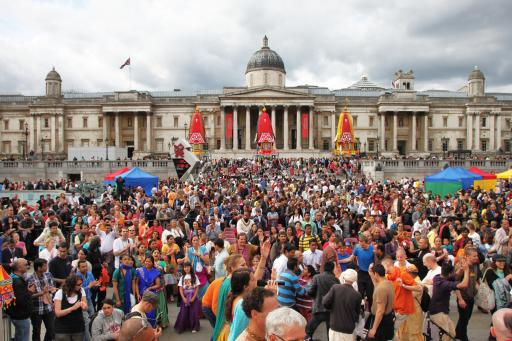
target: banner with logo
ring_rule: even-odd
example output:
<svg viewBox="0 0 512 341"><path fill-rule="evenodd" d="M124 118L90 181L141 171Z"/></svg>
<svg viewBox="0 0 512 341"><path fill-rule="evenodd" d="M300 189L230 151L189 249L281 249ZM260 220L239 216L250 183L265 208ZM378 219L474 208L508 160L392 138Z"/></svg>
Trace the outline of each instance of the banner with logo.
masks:
<svg viewBox="0 0 512 341"><path fill-rule="evenodd" d="M226 130L226 138L230 139L231 138L233 137L233 113L229 112L227 113L226 114L225 120Z"/></svg>
<svg viewBox="0 0 512 341"><path fill-rule="evenodd" d="M308 138L309 128L309 113L305 112L302 113L301 128L301 137L304 139Z"/></svg>

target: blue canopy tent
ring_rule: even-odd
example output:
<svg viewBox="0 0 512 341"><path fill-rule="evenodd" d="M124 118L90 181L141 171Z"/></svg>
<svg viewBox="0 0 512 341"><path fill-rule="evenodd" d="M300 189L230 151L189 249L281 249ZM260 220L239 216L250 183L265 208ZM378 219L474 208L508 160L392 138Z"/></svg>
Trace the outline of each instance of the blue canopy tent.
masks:
<svg viewBox="0 0 512 341"><path fill-rule="evenodd" d="M115 177L116 180L119 176L125 180L125 187L134 187L141 186L144 190L146 194L151 194L152 187L158 187L158 177L143 171L139 168L135 167L130 170L129 171Z"/></svg>
<svg viewBox="0 0 512 341"><path fill-rule="evenodd" d="M483 179L484 178L480 175L473 173L466 169L461 167L454 167L454 168L460 175L460 180L462 184L462 189L466 190L474 185L474 181Z"/></svg>

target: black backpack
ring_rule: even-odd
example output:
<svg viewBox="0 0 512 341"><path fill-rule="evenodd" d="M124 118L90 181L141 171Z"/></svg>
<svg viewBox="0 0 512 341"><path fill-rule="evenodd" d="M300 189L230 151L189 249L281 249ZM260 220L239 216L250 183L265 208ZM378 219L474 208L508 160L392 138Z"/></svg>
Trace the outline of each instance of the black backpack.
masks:
<svg viewBox="0 0 512 341"><path fill-rule="evenodd" d="M420 305L423 312L427 312L429 311L430 301L431 298L430 297L427 287L423 287L422 295L420 299Z"/></svg>
<svg viewBox="0 0 512 341"><path fill-rule="evenodd" d="M98 313L102 310L98 311L93 314L89 317L89 324L88 326L89 330L89 334L92 335L92 327L94 319L98 316Z"/></svg>

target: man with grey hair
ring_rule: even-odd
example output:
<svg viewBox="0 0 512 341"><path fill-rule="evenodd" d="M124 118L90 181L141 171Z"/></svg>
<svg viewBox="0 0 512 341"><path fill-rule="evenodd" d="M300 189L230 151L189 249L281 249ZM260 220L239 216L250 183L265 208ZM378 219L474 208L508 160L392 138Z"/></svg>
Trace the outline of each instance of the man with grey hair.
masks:
<svg viewBox="0 0 512 341"><path fill-rule="evenodd" d="M358 322L361 307L362 297L360 293L353 288L352 284L357 282L357 272L352 269L348 269L341 274L340 278L343 284L337 284L331 287L328 293L323 297L322 301L325 308L331 311L330 316L329 341L353 341L354 338L353 333Z"/></svg>
<svg viewBox="0 0 512 341"><path fill-rule="evenodd" d="M282 307L273 311L268 314L265 323L267 341L302 340L305 338L306 334L305 330L306 324L306 319L301 314L289 307Z"/></svg>
<svg viewBox="0 0 512 341"><path fill-rule="evenodd" d="M497 341L504 341L512 339L512 309L507 308L503 308L495 312L492 316L492 320L491 335L496 338Z"/></svg>

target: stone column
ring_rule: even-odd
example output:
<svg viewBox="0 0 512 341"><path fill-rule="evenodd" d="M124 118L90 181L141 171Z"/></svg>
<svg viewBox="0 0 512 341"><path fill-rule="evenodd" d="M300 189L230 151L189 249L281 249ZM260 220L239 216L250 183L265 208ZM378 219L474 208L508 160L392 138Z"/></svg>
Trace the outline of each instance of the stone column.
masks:
<svg viewBox="0 0 512 341"><path fill-rule="evenodd" d="M398 151L397 146L397 112L393 112L393 152L397 152Z"/></svg>
<svg viewBox="0 0 512 341"><path fill-rule="evenodd" d="M428 147L428 143L429 139L428 134L428 113L425 113L424 118L423 126L424 132L423 131L424 141L423 139L424 144L423 148L424 152L429 152Z"/></svg>
<svg viewBox="0 0 512 341"><path fill-rule="evenodd" d="M501 132L501 120L502 120L501 116L499 112L496 112L496 142L495 149L498 150L502 147Z"/></svg>
<svg viewBox="0 0 512 341"><path fill-rule="evenodd" d="M134 151L138 152L139 150L140 152L139 140L140 142L139 129L139 118L137 112L134 112L133 115L134 125L133 123L134 131Z"/></svg>
<svg viewBox="0 0 512 341"><path fill-rule="evenodd" d="M105 148L107 146L107 142L106 142L109 137L108 134L108 129L110 125L110 121L109 116L108 116L105 114L103 114L103 140Z"/></svg>
<svg viewBox="0 0 512 341"><path fill-rule="evenodd" d="M323 147L323 138L322 134L323 130L323 123L322 118L323 120L323 114L318 114L316 115L317 119L317 149L321 150Z"/></svg>
<svg viewBox="0 0 512 341"><path fill-rule="evenodd" d="M466 149L470 150L473 149L473 117L472 113L467 112L466 115L466 129L467 127L466 134Z"/></svg>
<svg viewBox="0 0 512 341"><path fill-rule="evenodd" d="M245 129L245 150L249 150L251 149L250 138L250 110L251 106L247 106L246 109Z"/></svg>
<svg viewBox="0 0 512 341"><path fill-rule="evenodd" d="M37 130L37 136L34 138L36 142L35 145L38 147L33 151L37 153L42 147L42 140L43 138L41 130L42 124L42 119L41 115L37 115L37 117L34 117L34 121L37 121L36 132Z"/></svg>
<svg viewBox="0 0 512 341"><path fill-rule="evenodd" d="M380 127L379 131L380 141L380 149L382 152L386 151L385 138L385 120L386 116L385 112L381 112L383 113L380 113Z"/></svg>
<svg viewBox="0 0 512 341"><path fill-rule="evenodd" d="M64 151L65 138L64 135L64 114L60 114L58 117L59 136L58 143L58 151L61 153L65 152Z"/></svg>
<svg viewBox="0 0 512 341"><path fill-rule="evenodd" d="M474 143L473 150L478 151L480 151L480 123L481 125L480 115L479 113L475 113L474 117L475 119L475 138Z"/></svg>
<svg viewBox="0 0 512 341"><path fill-rule="evenodd" d="M120 119L119 114L117 111L115 114L115 146L116 148L120 148L121 146L120 125Z"/></svg>
<svg viewBox="0 0 512 341"><path fill-rule="evenodd" d="M417 136L416 127L416 112L413 112L412 115L412 135L411 140L412 138L411 149L412 151L416 151L417 148L416 143L416 134Z"/></svg>
<svg viewBox="0 0 512 341"><path fill-rule="evenodd" d="M225 150L226 146L225 140L226 132L225 113L225 108L222 106L220 106L221 127L221 139L220 150Z"/></svg>
<svg viewBox="0 0 512 341"><path fill-rule="evenodd" d="M308 121L309 125L308 129L309 145L309 149L314 149L314 137L313 112L313 106L310 106L309 109L309 114Z"/></svg>
<svg viewBox="0 0 512 341"><path fill-rule="evenodd" d="M331 145L331 149L334 150L335 146L334 147L336 135L336 112L335 110L331 112L330 122L331 128L331 142L330 140Z"/></svg>
<svg viewBox="0 0 512 341"><path fill-rule="evenodd" d="M238 117L237 106L234 106L233 111L233 150L238 150Z"/></svg>
<svg viewBox="0 0 512 341"><path fill-rule="evenodd" d="M283 148L284 150L288 150L289 148L289 132L288 113L288 106L286 105L284 106L283 117L283 134L284 132L283 141L284 143Z"/></svg>
<svg viewBox="0 0 512 341"><path fill-rule="evenodd" d="M297 106L296 113L296 141L297 139L296 146L296 150L300 150L302 149L301 140L302 142L301 133L301 107L299 106Z"/></svg>
<svg viewBox="0 0 512 341"><path fill-rule="evenodd" d="M151 112L147 112L146 115L146 145L147 151L148 153L152 152L152 114Z"/></svg>
<svg viewBox="0 0 512 341"><path fill-rule="evenodd" d="M276 106L272 106L271 115L271 123L275 141L275 145L277 145L276 128Z"/></svg>
<svg viewBox="0 0 512 341"><path fill-rule="evenodd" d="M50 129L51 142L50 151L55 153L57 151L56 148L56 125L55 114L51 114L53 115L50 117Z"/></svg>
<svg viewBox="0 0 512 341"><path fill-rule="evenodd" d="M490 135L489 142L488 151L494 151L495 149L495 117L496 117L494 112L491 112L489 116L488 117L490 122L489 123L489 137Z"/></svg>

